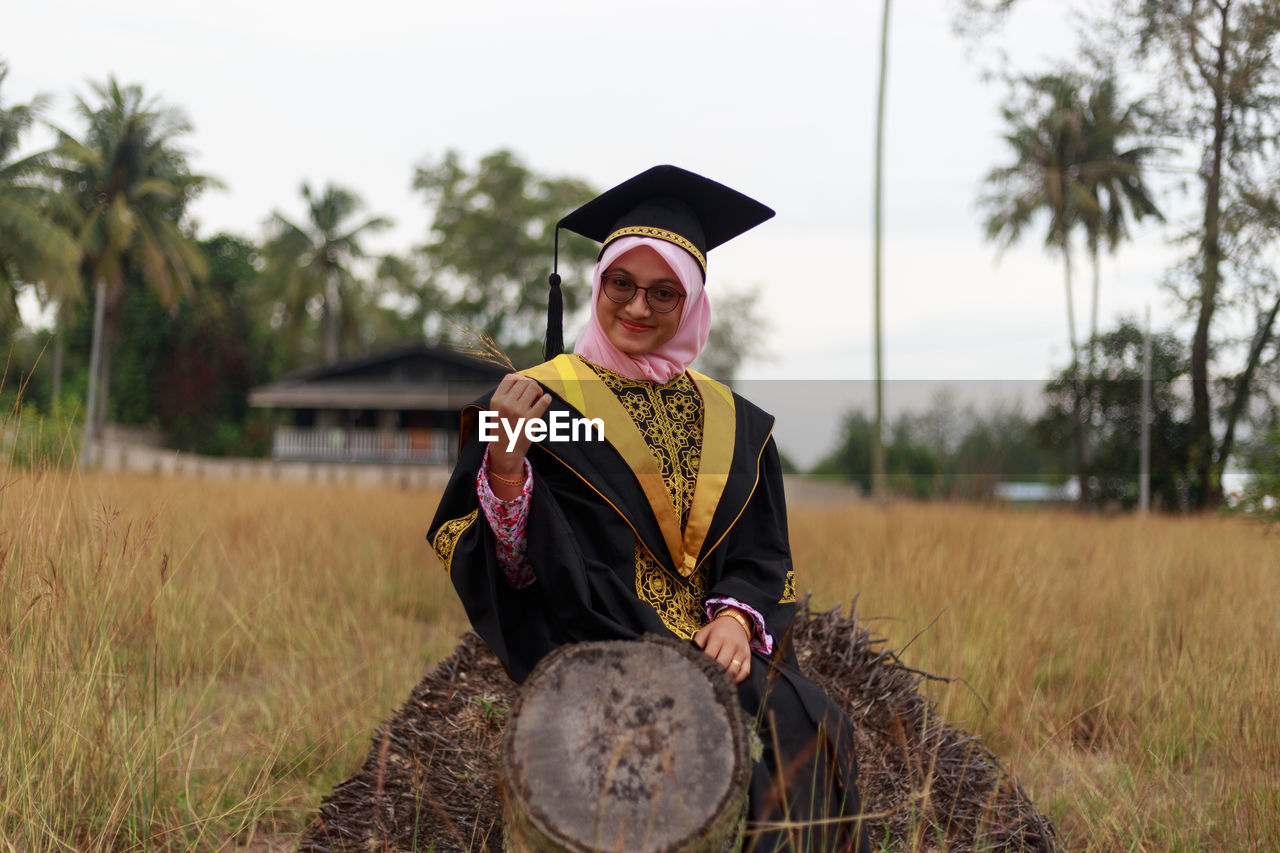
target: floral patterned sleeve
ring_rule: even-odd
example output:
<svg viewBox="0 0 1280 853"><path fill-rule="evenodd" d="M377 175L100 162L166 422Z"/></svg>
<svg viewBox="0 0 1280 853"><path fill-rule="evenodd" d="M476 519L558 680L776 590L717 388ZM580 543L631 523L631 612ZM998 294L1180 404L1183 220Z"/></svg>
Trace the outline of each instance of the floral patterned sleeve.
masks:
<svg viewBox="0 0 1280 853"><path fill-rule="evenodd" d="M753 625L755 629L750 641L751 650L766 655L771 655L774 647L774 640L766 628L763 616L753 608L738 600L730 597L715 597L707 600L706 605L706 613L708 620L712 620L724 609L730 607L741 612Z"/></svg>
<svg viewBox="0 0 1280 853"><path fill-rule="evenodd" d="M495 543L498 563L503 569L508 581L516 588L524 588L533 583L535 577L526 553L526 529L528 521L530 496L532 489L532 469L528 459L524 461L525 478L521 493L509 501L502 500L493 493L489 483L489 454L487 448L478 474L476 489L480 505L495 535Z"/></svg>

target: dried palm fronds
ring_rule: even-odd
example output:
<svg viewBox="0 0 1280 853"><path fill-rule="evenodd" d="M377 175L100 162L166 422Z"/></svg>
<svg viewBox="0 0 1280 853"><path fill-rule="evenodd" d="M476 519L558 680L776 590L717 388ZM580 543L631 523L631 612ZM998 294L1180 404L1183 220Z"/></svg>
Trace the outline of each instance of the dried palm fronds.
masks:
<svg viewBox="0 0 1280 853"><path fill-rule="evenodd" d="M804 601L798 611L791 636L802 669L846 711L857 726L860 788L872 838L880 849L1058 853L1061 849L1054 828L998 760L975 736L941 721L931 702L918 691L922 682L933 677L908 667L857 621L840 610L812 612ZM433 850L437 851L502 850L502 831L495 768L506 713L518 690L476 634L471 633L416 687L406 704L375 732L371 750L362 768L325 798L300 847L305 851Z"/></svg>

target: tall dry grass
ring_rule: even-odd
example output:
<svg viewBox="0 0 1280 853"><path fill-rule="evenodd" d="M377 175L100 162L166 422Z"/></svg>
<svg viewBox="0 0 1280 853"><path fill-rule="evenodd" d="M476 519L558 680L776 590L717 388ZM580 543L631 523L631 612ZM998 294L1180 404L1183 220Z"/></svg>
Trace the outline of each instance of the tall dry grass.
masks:
<svg viewBox="0 0 1280 853"><path fill-rule="evenodd" d="M896 506L887 511L809 511L791 514L792 543L799 571L821 601L841 600L857 589L862 616L886 616L875 625L913 666L966 680L937 692L945 716L983 735L1062 831L1070 850L1280 850L1280 529L1227 519L1097 518L952 506Z"/></svg>
<svg viewBox="0 0 1280 853"><path fill-rule="evenodd" d="M452 589L422 537L437 498L414 492L247 481L217 482L0 470L0 849L216 849L245 843L255 834L298 830L324 792L360 765L371 733L466 626ZM1280 533L1231 520L1100 519L948 506L898 506L888 510L794 508L790 522L800 587L812 587L818 606L859 598L859 608L913 666L967 681L935 689L946 716L983 735L1060 827L1071 850L1273 849L1280 845L1280 652Z"/></svg>
<svg viewBox="0 0 1280 853"><path fill-rule="evenodd" d="M373 727L399 704L435 659L448 652L465 625L447 580L423 539L435 498L418 493L295 486L260 482L207 482L134 476L98 476L10 471L0 471L0 836L17 850L76 849L219 848L257 832L295 831L327 790L360 763Z"/></svg>

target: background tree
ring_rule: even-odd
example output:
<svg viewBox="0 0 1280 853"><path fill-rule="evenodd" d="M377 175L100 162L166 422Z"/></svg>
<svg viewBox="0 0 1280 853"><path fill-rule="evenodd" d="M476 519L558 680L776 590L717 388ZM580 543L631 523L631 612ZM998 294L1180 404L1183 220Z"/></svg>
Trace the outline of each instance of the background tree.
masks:
<svg viewBox="0 0 1280 853"><path fill-rule="evenodd" d="M190 171L186 154L177 141L192 128L180 112L146 98L138 85L120 86L113 77L104 83L93 85L94 103L78 97L76 111L86 126L80 139L60 130L53 168L74 216L75 230L82 253L81 279L94 284L94 306L102 305L101 331L94 322L100 357L96 376L90 376L90 399L98 388L98 405L86 428L86 439L101 426L108 406L113 345L119 332L129 286L147 286L170 309L191 286L192 278L205 275L205 261L192 239L181 229L186 204L214 181Z"/></svg>
<svg viewBox="0 0 1280 853"><path fill-rule="evenodd" d="M873 423L862 411L854 410L844 416L836 447L811 468L809 473L816 476L839 477L850 481L859 486L864 494L870 494L872 487L871 472Z"/></svg>
<svg viewBox="0 0 1280 853"><path fill-rule="evenodd" d="M1280 428L1274 428L1268 432L1256 436L1245 445L1243 455L1244 466L1251 477L1239 496L1239 510L1280 520Z"/></svg>
<svg viewBox="0 0 1280 853"><path fill-rule="evenodd" d="M1043 214L1048 220L1044 246L1061 254L1064 266L1069 343L1073 369L1079 362L1079 349L1073 297L1071 236L1075 229L1091 218L1099 218L1096 198L1086 177L1088 152L1082 82L1078 75L1064 73L1024 77L1019 82L1019 89L1001 111L1009 129L1004 138L1013 150L1014 163L991 170L986 179L988 189L980 204L987 210L985 225L987 238L999 242L1003 249L1019 239L1025 228ZM1079 417L1071 443L1075 451L1075 468L1081 483L1087 479L1088 453L1083 419Z"/></svg>
<svg viewBox="0 0 1280 853"><path fill-rule="evenodd" d="M1268 183L1259 170L1269 170L1280 133L1280 67L1275 56L1280 29L1280 5L1273 0L1125 0L1119 4L1138 29L1139 58L1154 58L1162 64L1159 75L1170 118L1168 129L1171 137L1191 145L1197 152L1202 193L1198 226L1193 233L1196 249L1191 262L1196 284L1186 300L1195 320L1190 359L1192 409L1189 462L1194 473L1192 499L1197 506L1213 506L1221 500L1221 475L1229 459L1231 446L1216 445L1213 434L1214 394L1210 373L1215 354L1212 330L1215 314L1228 298L1224 285L1238 225L1249 218L1229 216L1233 208L1247 207L1246 197ZM1273 334L1275 315L1261 314L1243 368L1227 386L1228 409L1242 410L1251 390L1252 373L1258 367L1252 353L1265 347Z"/></svg>
<svg viewBox="0 0 1280 853"><path fill-rule="evenodd" d="M1105 246L1113 254L1124 240L1130 239L1128 220L1140 221L1148 217L1164 221L1145 177L1148 160L1158 149L1153 146L1126 147L1131 139L1143 133L1141 104L1120 104L1116 77L1108 72L1092 83L1085 107L1081 134L1084 151L1082 158L1081 175L1092 201L1081 210L1093 278L1090 318L1089 371L1091 375L1095 360L1100 294L1100 249Z"/></svg>
<svg viewBox="0 0 1280 853"><path fill-rule="evenodd" d="M79 250L73 237L52 218L50 188L43 177L47 154L43 152L19 157L18 153L23 137L50 100L45 96L37 96L30 103L6 105L0 92L0 233L4 233L0 245L0 332L6 338L13 333L20 320L16 297L23 286L34 286L41 298L62 301L71 299L78 291L77 263ZM0 90L8 74L7 64L0 60Z"/></svg>
<svg viewBox="0 0 1280 853"><path fill-rule="evenodd" d="M950 392L938 394L925 412L902 412L894 419L886 447L888 478L894 494L922 498L990 499L999 482L1061 480L1064 460L1039 445L1033 423L1018 406L998 401L959 407ZM813 474L851 479L865 490L871 489L870 450L872 423L863 413L855 411L846 416L836 448L812 469Z"/></svg>
<svg viewBox="0 0 1280 853"><path fill-rule="evenodd" d="M127 290L112 365L111 422L162 432L168 448L210 455L257 456L270 451L270 425L266 414L248 407L248 390L278 377L286 358L284 343L259 302L260 248L241 238L220 234L196 244L209 263L206 279L193 280L190 292L174 307L167 307L154 290L132 280ZM91 299L78 303L68 322L68 387L82 392L87 380L93 307ZM43 394L49 382L47 361L39 364L31 385Z"/></svg>
<svg viewBox="0 0 1280 853"><path fill-rule="evenodd" d="M534 174L510 151L501 150L482 157L474 173L466 171L458 152L450 150L439 163L426 163L416 168L413 184L435 208L429 240L421 249L433 281L448 297L446 312L451 319L492 337L518 365L540 362L548 296L546 280L550 272L555 224L563 215L597 195L584 181L566 177L550 177ZM558 255L567 317L585 302L587 273L598 252L599 245L566 231L561 236Z"/></svg>
<svg viewBox="0 0 1280 853"><path fill-rule="evenodd" d="M373 281L372 296L363 313L369 345L386 346L424 339L437 344L448 329L442 318L448 300L416 257L390 254L379 259Z"/></svg>
<svg viewBox="0 0 1280 853"><path fill-rule="evenodd" d="M1047 217L1044 244L1050 251L1060 254L1064 265L1070 353L1075 360L1079 350L1074 308L1071 234L1087 216L1094 213L1094 197L1083 173L1088 150L1084 139L1085 111L1080 77L1066 73L1024 77L1018 83L1014 94L1001 110L1009 131L1003 137L1013 151L1013 163L990 170L985 180L987 189L979 204L987 211L984 220L987 239L997 242L1002 250L1018 241L1035 219Z"/></svg>
<svg viewBox="0 0 1280 853"><path fill-rule="evenodd" d="M150 409L172 448L210 455L261 456L269 452L271 435L267 418L248 408L249 389L270 380L277 373L284 354L278 336L272 334L250 299L257 276L257 248L241 238L223 234L199 244L209 263L208 279L196 284L193 295L183 303L171 322L164 324L158 361L145 373L151 380L153 405Z"/></svg>
<svg viewBox="0 0 1280 853"><path fill-rule="evenodd" d="M266 278L277 298L278 316L291 352L297 353L296 363L304 363L309 353L307 343L313 314L318 316L323 363L332 364L340 358L344 347L351 351L360 347L360 315L367 299L355 266L368 257L361 240L365 235L391 227L391 220L376 215L354 226L351 220L363 206L362 200L351 191L329 184L319 195L305 182L300 190L307 206L307 220L298 225L279 212L273 213L270 228L272 232L263 250L267 261Z"/></svg>
<svg viewBox="0 0 1280 853"><path fill-rule="evenodd" d="M963 429L953 449L944 457L943 478L945 496L956 499L989 499L995 495L997 483L1005 482L1051 482L1061 480L1070 468L1070 459L1061 453L1062 446L1044 449L1037 440L1032 421L1018 404L996 403L981 411L972 406L966 409Z"/></svg>
<svg viewBox="0 0 1280 853"><path fill-rule="evenodd" d="M886 472L890 491L895 495L919 498L935 497L938 493L941 463L936 453L917 439L913 432L911 416L900 416L891 427L889 439L885 446ZM839 477L857 484L866 495L872 492L871 448L874 423L862 411L853 411L845 416L838 445L835 450L817 463L810 473L821 476Z"/></svg>
<svg viewBox="0 0 1280 853"><path fill-rule="evenodd" d="M1076 410L1082 411L1095 428L1095 459L1089 482L1081 482L1081 490L1095 506L1113 502L1129 508L1137 504L1141 429L1144 332L1134 320L1123 320L1118 327L1097 337L1099 360L1096 372L1077 377L1078 364L1065 369L1046 385L1047 408L1034 427L1045 450L1060 447L1069 438ZM1190 364L1185 346L1171 331L1152 335L1151 490L1156 506L1167 509L1186 508L1189 497L1186 471L1189 449L1189 430L1185 388Z"/></svg>

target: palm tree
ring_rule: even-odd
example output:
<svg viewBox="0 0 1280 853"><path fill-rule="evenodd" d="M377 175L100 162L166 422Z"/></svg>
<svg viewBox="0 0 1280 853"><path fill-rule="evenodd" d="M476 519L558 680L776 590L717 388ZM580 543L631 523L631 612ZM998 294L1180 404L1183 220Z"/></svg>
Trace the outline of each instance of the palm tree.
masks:
<svg viewBox="0 0 1280 853"><path fill-rule="evenodd" d="M300 191L308 207L306 225L296 224L279 212L273 214L270 226L274 232L265 248L268 265L267 275L282 299L283 324L296 352L298 339L307 326L310 309L319 310L324 364L338 361L341 343L359 344L360 283L352 268L353 262L368 257L360 241L363 235L390 227L391 221L382 217L372 217L352 228L348 220L364 205L358 196L349 191L329 184L319 196L305 182Z"/></svg>
<svg viewBox="0 0 1280 853"><path fill-rule="evenodd" d="M1069 341L1073 364L1077 361L1078 349L1072 285L1071 233L1087 216L1094 215L1095 198L1081 171L1087 153L1083 135L1085 110L1081 97L1081 81L1073 75L1053 74L1023 79L1029 90L1028 102L1006 105L1001 112L1010 129L1004 137L1014 152L1014 163L994 169L985 178L990 190L980 203L989 211L984 221L987 239L998 241L1003 249L1017 241L1033 220L1045 211L1049 217L1044 246L1061 254L1065 271Z"/></svg>
<svg viewBox="0 0 1280 853"><path fill-rule="evenodd" d="M153 289L162 303L171 307L191 286L191 279L204 277L207 264L193 240L180 227L187 202L216 181L189 171L186 153L176 142L192 128L181 113L145 97L139 85L120 86L113 77L104 83L92 85L96 103L77 97L77 111L85 124L83 139L58 130L54 170L72 207L77 238L83 254L81 272L84 280L95 285L94 343L91 358L88 413L85 438L86 462L91 458L92 437L104 421L109 395L111 350L120 325L127 286L140 280Z"/></svg>
<svg viewBox="0 0 1280 853"><path fill-rule="evenodd" d="M1159 221L1164 220L1145 181L1145 161L1159 149L1151 146L1139 146L1122 150L1126 139L1138 135L1141 108L1137 103L1122 107L1117 103L1117 85L1114 77L1107 75L1095 83L1087 101L1082 132L1085 149L1080 173L1093 198L1093 205L1084 211L1083 222L1093 275L1088 375L1092 378L1095 362L1100 282L1099 252L1103 243L1113 254L1121 242L1129 238L1128 218L1138 222L1150 215Z"/></svg>
<svg viewBox="0 0 1280 853"><path fill-rule="evenodd" d="M1006 105L1002 114L1011 127L1005 138L1015 152L1013 164L990 171L986 180L991 189L982 202L989 212L985 222L987 238L1000 241L1003 248L1015 242L1032 220L1045 211L1049 220L1045 238L1046 247L1061 253L1065 274L1071 374L1079 379L1079 354L1072 285L1071 235L1078 225L1096 215L1096 199L1081 170L1087 155L1084 137L1085 111L1081 95L1082 81L1074 74L1052 74L1023 79L1030 92L1026 103ZM1082 393L1076 393L1074 411L1074 457L1082 507L1088 504L1087 449L1082 410Z"/></svg>
<svg viewBox="0 0 1280 853"><path fill-rule="evenodd" d="M1024 103L1005 106L1003 114L1011 129L1005 137L1015 152L1014 164L992 170L986 180L991 189L983 201L989 212L985 222L987 236L1008 247L1043 210L1049 217L1045 245L1062 254L1065 273L1072 376L1081 377L1072 287L1071 234L1082 228L1093 267L1089 371L1093 369L1099 295L1099 248L1104 241L1113 251L1128 234L1127 215L1137 219L1160 215L1143 180L1143 163L1155 149L1141 146L1121 151L1124 139L1137 133L1138 106L1117 107L1117 86L1112 76L1104 76L1084 97L1085 81L1075 74L1053 74L1023 79L1031 97ZM1075 457L1082 505L1087 502L1088 439L1081 410L1083 385L1078 385L1075 413L1076 421Z"/></svg>
<svg viewBox="0 0 1280 853"><path fill-rule="evenodd" d="M41 298L67 302L78 293L78 277L76 272L79 250L72 235L52 220L50 210L54 200L43 174L47 155L46 151L17 158L19 142L48 103L47 96L38 96L29 103L6 107L0 99L0 329L10 329L18 323L17 295L22 286L34 286ZM8 65L0 60L0 87L8 74Z"/></svg>

